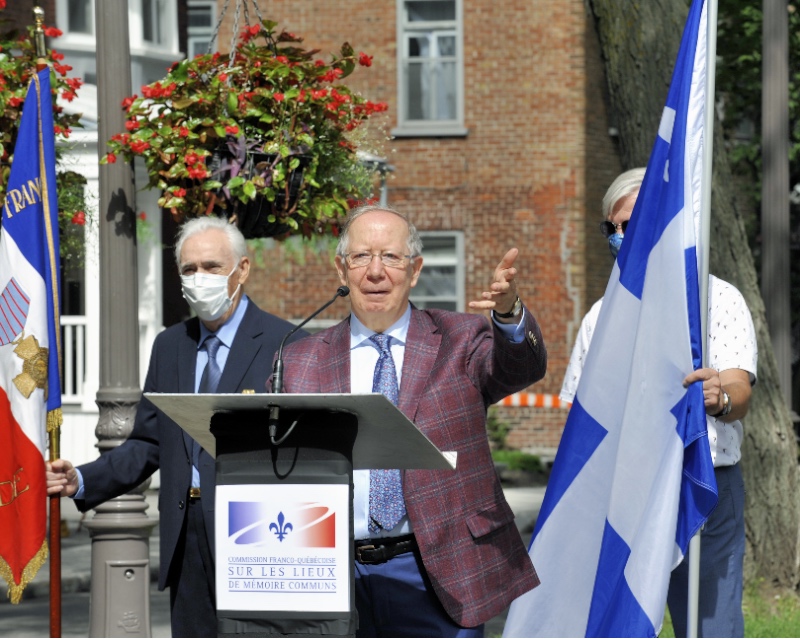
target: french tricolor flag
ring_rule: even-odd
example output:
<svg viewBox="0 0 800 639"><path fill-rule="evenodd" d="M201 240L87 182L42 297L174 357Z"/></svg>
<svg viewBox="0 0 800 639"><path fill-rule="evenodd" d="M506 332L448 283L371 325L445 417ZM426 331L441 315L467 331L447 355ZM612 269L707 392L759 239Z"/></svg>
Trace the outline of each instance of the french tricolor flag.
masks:
<svg viewBox="0 0 800 639"><path fill-rule="evenodd" d="M504 631L505 637L655 637L661 628L671 570L680 562L690 540L716 504L716 485L707 437L702 389L698 383L684 390L682 380L702 363L702 339L696 221L699 217L704 129L706 54L706 8L703 0L693 0L658 133L637 202L605 294L603 305L547 488L529 552L542 584L513 602Z"/></svg>
<svg viewBox="0 0 800 639"><path fill-rule="evenodd" d="M47 447L47 429L60 427L61 421L60 346L60 281L58 212L55 183L55 145L49 68L33 76L27 93L5 198L2 204L2 225L0 229L0 532L0 574L8 583L10 600L19 603L23 590L47 559L46 524L46 493L44 453Z"/></svg>

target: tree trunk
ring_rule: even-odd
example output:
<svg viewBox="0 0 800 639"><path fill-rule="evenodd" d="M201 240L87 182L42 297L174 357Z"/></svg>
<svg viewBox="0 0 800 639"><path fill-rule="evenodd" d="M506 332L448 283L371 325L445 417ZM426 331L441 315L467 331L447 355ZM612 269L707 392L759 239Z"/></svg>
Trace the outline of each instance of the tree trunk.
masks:
<svg viewBox="0 0 800 639"><path fill-rule="evenodd" d="M761 577L780 585L794 587L798 584L798 560L800 556L800 507L798 503L798 453L789 412L779 388L776 365L754 264L746 238L741 214L732 189L726 187L733 181L720 128L718 124L714 142L714 182L712 193L710 272L735 285L744 295L754 320L758 343L758 382L753 391L749 413L745 420L742 467L748 492L746 511L747 549L745 571L746 579ZM646 166L656 136L687 14L687 0L588 0L600 39L609 91L612 125L618 129L623 167Z"/></svg>

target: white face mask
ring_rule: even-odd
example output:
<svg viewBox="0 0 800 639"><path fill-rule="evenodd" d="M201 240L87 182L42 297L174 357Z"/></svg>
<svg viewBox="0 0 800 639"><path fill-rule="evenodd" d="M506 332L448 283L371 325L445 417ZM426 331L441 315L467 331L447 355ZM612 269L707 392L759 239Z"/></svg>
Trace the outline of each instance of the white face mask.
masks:
<svg viewBox="0 0 800 639"><path fill-rule="evenodd" d="M183 297L202 321L214 321L220 318L232 306L232 301L239 289L240 284L232 296L228 298L228 281L231 275L235 272L237 267L235 267L228 276L203 273L197 273L187 276L181 274Z"/></svg>

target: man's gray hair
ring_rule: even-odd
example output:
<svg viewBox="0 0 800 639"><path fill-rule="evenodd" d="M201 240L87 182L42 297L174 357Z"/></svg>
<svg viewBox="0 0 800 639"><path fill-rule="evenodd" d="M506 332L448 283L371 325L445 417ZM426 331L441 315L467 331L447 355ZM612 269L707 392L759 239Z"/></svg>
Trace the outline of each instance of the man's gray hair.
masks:
<svg viewBox="0 0 800 639"><path fill-rule="evenodd" d="M396 215L406 222L408 229L407 251L410 256L415 257L420 256L423 248L419 233L407 214L383 205L367 204L350 210L345 220L340 234L336 252L338 256L344 259L349 251L349 230L354 221L363 215L373 212L387 212Z"/></svg>
<svg viewBox="0 0 800 639"><path fill-rule="evenodd" d="M602 209L603 219L607 220L612 212L615 205L622 199L631 194L639 191L645 174L645 168L639 167L624 172L617 177L609 187L602 201Z"/></svg>
<svg viewBox="0 0 800 639"><path fill-rule="evenodd" d="M216 229L223 231L229 240L231 251L233 252L236 264L247 254L247 248L244 236L235 224L229 223L226 219L212 215L190 219L181 226L175 245L175 260L180 271L180 259L182 247L185 241L196 234L209 230Z"/></svg>

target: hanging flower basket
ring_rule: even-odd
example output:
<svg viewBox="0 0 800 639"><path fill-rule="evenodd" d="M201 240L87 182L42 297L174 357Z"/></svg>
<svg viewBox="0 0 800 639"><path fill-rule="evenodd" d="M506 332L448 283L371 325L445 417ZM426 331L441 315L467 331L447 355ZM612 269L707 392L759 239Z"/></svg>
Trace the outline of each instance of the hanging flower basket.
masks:
<svg viewBox="0 0 800 639"><path fill-rule="evenodd" d="M34 26L24 30L11 29L0 32L0 202L4 202L22 114L22 110L30 80L36 72L37 58L34 43ZM65 169L60 160L62 147L56 146L58 164L56 174L59 212L60 247L61 257L79 264L84 256L84 242L83 227L88 221L84 192L85 178L76 172ZM46 60L51 69L51 79L54 131L59 141L67 140L73 127L79 127L80 114L68 114L57 102L58 97L66 101L73 101L83 81L67 76L73 67L63 64L64 55L51 49L47 54ZM43 30L47 37L56 38L63 34L55 27L47 27ZM5 5L0 3L0 12ZM0 25L6 22L0 18Z"/></svg>
<svg viewBox="0 0 800 639"><path fill-rule="evenodd" d="M232 55L211 52L173 65L165 79L142 88L142 96L133 96L122 102L128 116L125 132L112 136L104 162L143 158L149 178L147 186L163 192L158 204L180 219L210 214L224 215L239 225L247 237L281 237L293 234L309 235L327 233L347 211L347 201L367 196L372 190L372 171L358 161L353 135L373 114L386 111L386 104L371 102L338 82L359 66L371 66L371 56L356 53L347 42L328 63L300 46L302 39L285 31L275 34L276 23L267 20L242 29Z"/></svg>

